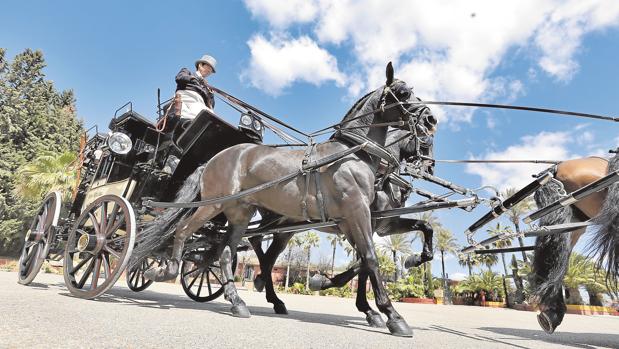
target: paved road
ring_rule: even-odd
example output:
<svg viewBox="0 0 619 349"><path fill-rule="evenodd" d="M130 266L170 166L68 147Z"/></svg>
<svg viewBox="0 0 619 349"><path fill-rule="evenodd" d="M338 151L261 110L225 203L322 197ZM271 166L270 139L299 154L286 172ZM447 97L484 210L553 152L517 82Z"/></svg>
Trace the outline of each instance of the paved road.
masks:
<svg viewBox="0 0 619 349"><path fill-rule="evenodd" d="M281 294L291 313L287 316L275 315L262 294L241 290L241 295L249 306L253 316L247 320L229 316L229 305L221 299L211 303L195 303L185 296L180 285L168 284L156 284L142 293L133 293L124 286L124 279L100 299L88 301L72 297L65 287L61 275L40 274L31 286L18 286L16 273L0 272L0 348L113 347L133 348L204 347L257 348L271 347L280 348L474 348L552 348L561 347L592 348L601 347L619 348L619 317L567 315L557 333L548 336L538 328L534 313L476 307L424 305L396 303L396 307L414 329L415 334L413 339L399 338L389 335L387 329L370 329L355 308L354 300L326 297Z"/></svg>

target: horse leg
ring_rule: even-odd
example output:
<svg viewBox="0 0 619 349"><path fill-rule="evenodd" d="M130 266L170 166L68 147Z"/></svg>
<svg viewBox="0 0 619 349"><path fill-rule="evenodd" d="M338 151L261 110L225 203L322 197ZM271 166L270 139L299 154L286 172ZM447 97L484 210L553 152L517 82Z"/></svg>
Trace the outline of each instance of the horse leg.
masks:
<svg viewBox="0 0 619 349"><path fill-rule="evenodd" d="M388 319L387 324L388 329L392 334L397 336L412 337L413 333L410 327L392 305L379 272L379 265L372 237L372 231L369 207L360 207L358 201L354 204L352 203L348 206L354 210L355 220L347 220L343 223L346 225L340 227L341 230L349 232L355 247L362 260L362 268L361 272L368 272L375 296L375 301L379 311L386 315Z"/></svg>
<svg viewBox="0 0 619 349"><path fill-rule="evenodd" d="M262 244L263 238L261 235L257 235L248 239L258 259L261 269L261 274L257 275L254 280L254 288L259 292L264 291L265 281L262 277L263 271L263 265L265 265L265 259L264 252L262 248Z"/></svg>
<svg viewBox="0 0 619 349"><path fill-rule="evenodd" d="M232 271L232 265L233 257L236 253L237 248L245 232L253 214L252 210L247 207L237 206L224 211L229 224L226 242L217 248L220 253L220 265L225 282L224 286L224 298L232 303L231 311L233 316L247 318L251 315L245 303L239 296L234 283L234 275Z"/></svg>
<svg viewBox="0 0 619 349"><path fill-rule="evenodd" d="M204 225L204 223L221 212L220 206L203 206L198 208L194 214L180 222L176 229L173 249L171 258L164 265L151 268L144 273L144 277L157 282L161 281L172 280L178 275L180 262L182 257L185 240Z"/></svg>
<svg viewBox="0 0 619 349"><path fill-rule="evenodd" d="M433 259L433 227L427 222L422 220L407 218L394 217L389 222L388 226L383 230L386 232L380 235L383 236L406 233L414 231L421 231L423 234L423 246L421 255L414 254L408 257L405 263L405 268L417 267L424 263Z"/></svg>
<svg viewBox="0 0 619 349"><path fill-rule="evenodd" d="M367 273L364 272L359 274L356 301L356 306L358 310L366 315L366 320L370 327L383 328L386 326L380 314L371 308L367 300L366 289L368 277Z"/></svg>
<svg viewBox="0 0 619 349"><path fill-rule="evenodd" d="M362 265L360 259L352 267L345 271L330 278L324 275L320 274L316 274L310 278L309 288L313 291L317 291L324 290L335 287L341 287L345 285L357 275L359 274Z"/></svg>
<svg viewBox="0 0 619 349"><path fill-rule="evenodd" d="M553 333L556 328L562 321L566 311L566 307L563 296L563 279L567 271L569 263L569 256L571 251L570 236L565 233L558 233L537 238L530 282L534 285L534 294L539 300L540 313L537 318L540 325L548 334ZM560 198L559 185L552 181L536 191L535 198L538 207L543 207ZM572 220L572 210L569 206L548 214L540 219L540 226L567 223Z"/></svg>
<svg viewBox="0 0 619 349"><path fill-rule="evenodd" d="M258 280L266 290L266 296L267 302L272 303L276 314L288 314L286 307L283 301L277 297L274 287L271 272L278 257L285 249L289 240L290 240L295 233L290 233L286 234L274 234L272 242L266 252L267 253L262 253L261 242L256 246L254 244L257 240L251 241L255 251L258 246L261 256L257 254L259 261L261 270L261 274L257 276L254 284L255 286Z"/></svg>

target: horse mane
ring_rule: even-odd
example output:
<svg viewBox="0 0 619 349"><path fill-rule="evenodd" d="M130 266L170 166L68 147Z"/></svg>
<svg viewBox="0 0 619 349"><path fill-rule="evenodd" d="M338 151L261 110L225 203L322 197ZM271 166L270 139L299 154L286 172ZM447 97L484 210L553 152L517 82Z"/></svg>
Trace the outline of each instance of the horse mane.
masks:
<svg viewBox="0 0 619 349"><path fill-rule="evenodd" d="M376 91L373 91L369 92L358 100L358 101L354 103L352 107L347 112L342 120L346 120L358 107L368 99L370 95L371 95Z"/></svg>

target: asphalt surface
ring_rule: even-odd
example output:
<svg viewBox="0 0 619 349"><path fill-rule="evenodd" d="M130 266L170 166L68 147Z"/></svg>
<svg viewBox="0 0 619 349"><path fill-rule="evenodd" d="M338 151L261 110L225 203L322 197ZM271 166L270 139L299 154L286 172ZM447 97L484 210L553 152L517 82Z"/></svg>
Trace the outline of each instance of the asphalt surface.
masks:
<svg viewBox="0 0 619 349"><path fill-rule="evenodd" d="M352 299L284 294L279 295L288 307L290 315L275 315L261 292L240 291L241 296L249 306L253 316L247 320L230 316L228 303L221 298L211 303L197 303L187 298L179 284L155 284L143 292L135 293L129 290L122 279L105 295L96 300L85 300L73 297L64 286L62 276L41 273L30 286L18 285L16 273L0 272L0 348L145 348L180 348L195 347L216 348L496 348L619 348L619 317L567 315L556 333L548 336L539 328L533 312L476 307L394 303L396 308L414 330L414 338L399 338L390 335L387 330L368 327L361 313L357 312Z"/></svg>

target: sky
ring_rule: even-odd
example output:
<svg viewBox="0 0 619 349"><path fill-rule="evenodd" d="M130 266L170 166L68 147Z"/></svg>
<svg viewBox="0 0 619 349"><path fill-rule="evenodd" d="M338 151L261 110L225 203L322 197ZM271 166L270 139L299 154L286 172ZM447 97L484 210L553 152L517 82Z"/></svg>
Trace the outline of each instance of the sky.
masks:
<svg viewBox="0 0 619 349"><path fill-rule="evenodd" d="M434 1L352 0L236 0L226 1L125 2L36 1L4 3L0 12L0 47L6 48L9 59L27 48L43 50L47 64L46 75L59 89L72 89L76 94L78 115L88 127L96 125L105 130L116 109L131 100L134 111L155 120L158 88L165 99L175 92L174 76L183 67L192 67L196 59L207 53L217 58L217 73L208 78L210 83L301 129L309 132L337 122L359 97L384 85L386 62L393 61L396 77L407 82L421 99L525 105L616 116L618 112L619 46L619 2L615 0L438 0ZM608 156L608 150L619 146L619 125L605 121L522 112L487 109L431 107L439 119L434 151L436 159L530 159L559 160L587 156ZM545 165L442 164L437 165L435 174L470 188L491 185L501 189L526 185ZM455 210L435 212L442 222L464 244L463 231L488 209L480 206L471 213ZM466 272L452 255L447 257L446 270L452 278L462 278ZM234 124L239 116L218 101L215 111ZM325 238L315 259L332 256ZM336 256L336 264L343 264L349 259L341 250ZM437 193L445 192L438 187L414 183ZM432 264L434 275L440 275L440 260Z"/></svg>

